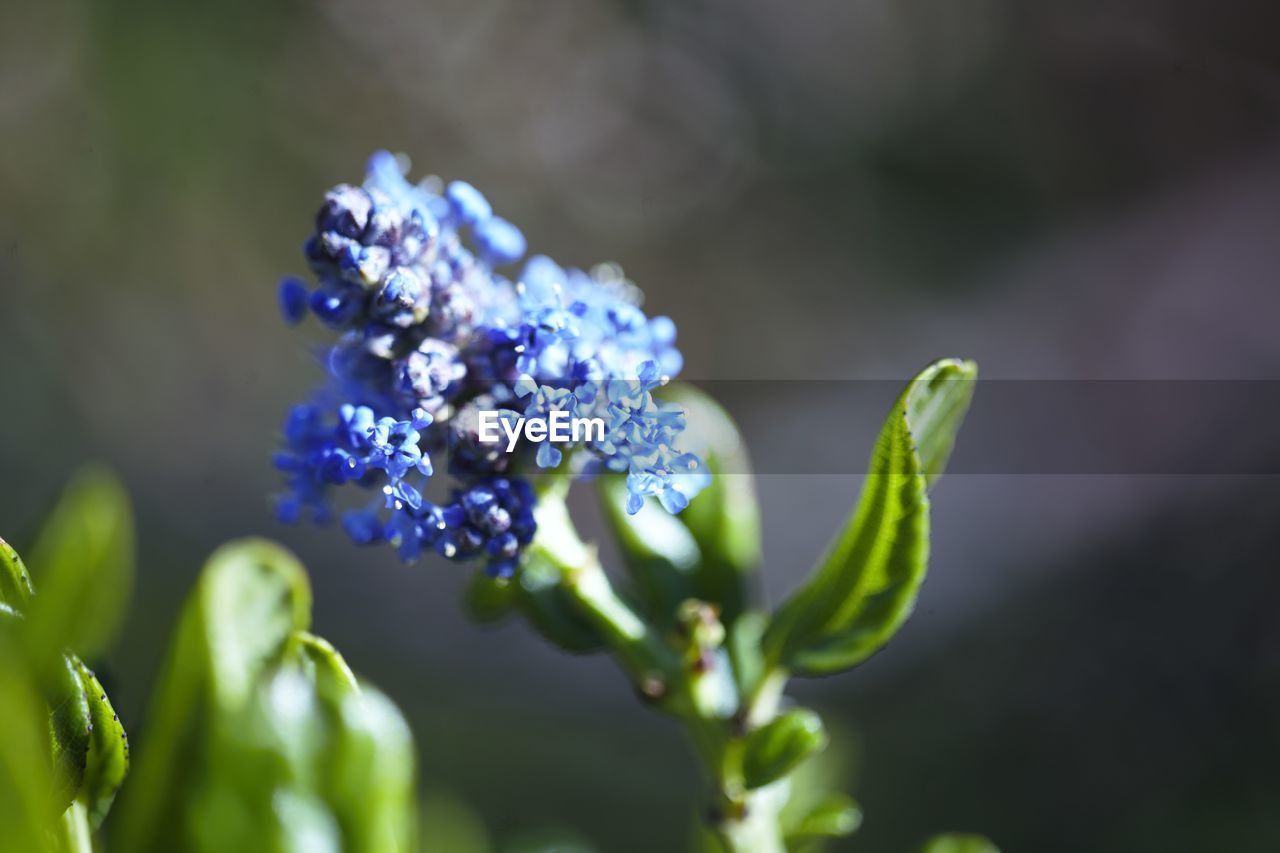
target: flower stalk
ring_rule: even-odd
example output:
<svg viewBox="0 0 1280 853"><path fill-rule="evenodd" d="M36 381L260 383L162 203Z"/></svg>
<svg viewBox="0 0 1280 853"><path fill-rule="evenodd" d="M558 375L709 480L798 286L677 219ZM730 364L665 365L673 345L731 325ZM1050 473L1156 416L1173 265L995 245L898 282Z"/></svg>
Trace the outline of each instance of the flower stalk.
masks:
<svg viewBox="0 0 1280 853"><path fill-rule="evenodd" d="M598 557L598 549L581 541L563 499L562 485L541 490L537 513L539 534L531 545L531 559L544 559L558 568L558 584L579 613L598 629L614 659L648 703L678 720L688 736L705 782L713 793L706 812L708 825L729 852L768 853L785 850L779 814L786 801L789 787L785 779L749 791L742 772L746 731L768 723L776 714L786 677L768 678L752 696L750 707L740 705L741 692L723 644L725 633L713 606L691 599L682 604L677 630L666 636L637 613L615 589Z"/></svg>

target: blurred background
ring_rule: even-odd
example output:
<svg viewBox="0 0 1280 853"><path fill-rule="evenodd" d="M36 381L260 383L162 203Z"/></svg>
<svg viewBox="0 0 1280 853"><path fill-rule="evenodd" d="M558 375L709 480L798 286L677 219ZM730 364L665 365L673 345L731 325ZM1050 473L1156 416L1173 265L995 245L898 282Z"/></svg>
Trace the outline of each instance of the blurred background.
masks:
<svg viewBox="0 0 1280 853"><path fill-rule="evenodd" d="M284 528L271 520L272 454L285 408L322 378L309 347L325 338L314 326L286 331L274 305L278 277L306 271L299 250L325 188L361 177L365 157L381 146L410 154L416 172L472 180L540 251L574 266L614 259L647 291L647 310L676 318L691 380L905 379L936 355L973 357L993 379L1275 379L1280 363L1280 55L1280 6L1263 0L1079 0L1073 3L922 0L444 0L2 3L0 23L0 531L19 543L78 463L97 458L116 466L138 500L142 566L131 623L102 671L124 719L144 744L146 693L180 601L206 554L227 537L266 534L297 550L313 572L317 629L406 710L421 750L427 828L513 848L546 831L614 852L683 849L698 787L675 726L642 710L607 660L563 657L518 625L482 630L466 623L456 604L463 570L436 560L401 567L388 549L358 551L335 532ZM917 613L894 644L852 675L798 684L796 694L830 719L847 784L867 813L848 850L907 850L937 830L983 831L1008 851L1280 850L1280 573L1280 479L1234 471L1224 475L957 473L935 490L934 562ZM787 474L787 462L770 459L760 483L766 538L765 585L775 600L800 579L854 501L858 476ZM884 411L831 427L835 451L861 459ZM761 423L806 417L763 394L737 396L734 414ZM1197 454L1232 442L1232 412L1206 418ZM588 532L599 520L588 495L577 508Z"/></svg>

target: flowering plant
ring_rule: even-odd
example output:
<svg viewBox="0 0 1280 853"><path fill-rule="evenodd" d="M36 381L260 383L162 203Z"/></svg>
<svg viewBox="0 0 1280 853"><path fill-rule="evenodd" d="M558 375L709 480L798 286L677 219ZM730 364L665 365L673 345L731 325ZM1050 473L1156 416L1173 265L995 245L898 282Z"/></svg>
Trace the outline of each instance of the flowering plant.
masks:
<svg viewBox="0 0 1280 853"><path fill-rule="evenodd" d="M358 545L391 545L405 561L432 550L450 560L474 562L465 597L470 616L482 623L518 614L562 650L610 653L643 701L681 724L704 773L706 796L698 844L730 851L808 850L856 830L862 816L854 801L805 777L828 742L820 717L784 696L790 678L831 674L854 667L882 648L909 615L924 578L929 544L928 488L942 471L972 392L975 367L957 359L935 362L908 384L879 433L862 496L845 527L802 585L770 612L752 582L761 558L759 513L742 438L729 415L702 391L670 381L682 366L672 320L643 313L638 289L609 265L584 274L536 256L511 278L499 272L524 255L524 237L467 184L408 183L400 160L378 153L362 188L340 186L328 193L305 251L317 281L285 280L279 298L290 323L310 313L341 334L323 354L330 380L312 399L290 411L278 463L287 487L277 506L283 520L336 521ZM0 849L39 853L174 850L387 853L436 848L430 826L417 831L413 743L402 715L386 697L359 680L333 646L310 632L310 590L304 569L282 548L256 539L228 544L211 556L177 622L136 760L103 681L90 669L122 621L132 577L133 519L122 486L105 471L89 470L73 482L29 550L30 564L0 541ZM623 562L612 577L574 527L565 499L571 484L593 479ZM526 438L502 445L483 439L481 424L494 413L511 420L588 415L605 427L555 445ZM986 839L951 834L926 843L926 853L991 853ZM344 496L363 492L374 496L339 511Z"/></svg>
<svg viewBox="0 0 1280 853"><path fill-rule="evenodd" d="M291 324L310 314L341 334L324 355L329 381L312 399L291 409L284 430L285 448L275 459L287 486L276 508L283 521L340 519L348 535L361 546L388 542L408 562L430 549L451 560L475 560L484 566L469 582L468 609L480 622L519 612L546 638L570 652L606 651L616 659L643 700L680 721L706 774L708 829L728 851L782 851L855 831L861 816L855 803L835 792L799 808L792 800L796 768L827 744L820 718L783 697L789 677L828 675L860 664L883 646L909 616L925 574L929 540L928 488L942 471L970 399L976 367L959 359L934 362L907 386L878 436L862 497L845 527L803 585L768 613L749 582L760 560L759 516L742 441L730 417L701 391L668 383L682 367L672 320L643 313L638 289L613 265L578 272L536 255L511 275L504 273L524 257L526 239L469 183L406 180L407 163L383 151L372 156L363 186L338 185L327 194L304 250L316 283L287 278L280 286L281 309ZM553 412L600 416L606 435L561 448L520 441L511 453L481 439L481 415L492 410L510 417L544 417ZM625 587L618 589L572 523L564 498L573 479L595 478L624 559ZM334 508L346 485L372 491L375 498L341 512ZM940 850L971 843L954 836L930 848ZM442 474L453 490L435 495Z"/></svg>

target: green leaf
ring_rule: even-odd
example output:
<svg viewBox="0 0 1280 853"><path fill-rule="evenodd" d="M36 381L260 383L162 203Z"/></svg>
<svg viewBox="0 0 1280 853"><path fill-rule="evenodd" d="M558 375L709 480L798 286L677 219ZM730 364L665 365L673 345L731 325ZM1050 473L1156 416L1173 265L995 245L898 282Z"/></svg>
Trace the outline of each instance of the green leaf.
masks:
<svg viewBox="0 0 1280 853"><path fill-rule="evenodd" d="M305 665L304 670L311 681L325 691L336 694L359 691L357 679L342 656L330 642L308 632L300 631L294 633L293 640Z"/></svg>
<svg viewBox="0 0 1280 853"><path fill-rule="evenodd" d="M928 841L921 849L921 853L999 853L999 849L988 839L979 835L954 833L936 836Z"/></svg>
<svg viewBox="0 0 1280 853"><path fill-rule="evenodd" d="M24 612L32 593L30 578L26 568L16 551L4 540L0 538L0 605L5 605L17 612Z"/></svg>
<svg viewBox="0 0 1280 853"><path fill-rule="evenodd" d="M579 612L560 586L558 569L531 551L516 578L516 596L517 606L537 632L562 650L583 654L597 652L605 646L605 641L596 628Z"/></svg>
<svg viewBox="0 0 1280 853"><path fill-rule="evenodd" d="M53 800L55 808L54 814L59 814L71 804L80 788L85 774L92 724L87 697L75 662L69 656L60 656L60 664L46 674L49 710L49 736L54 772Z"/></svg>
<svg viewBox="0 0 1280 853"><path fill-rule="evenodd" d="M816 713L806 709L791 709L748 735L745 743L743 757L743 773L744 783L748 789L758 788L778 780L786 775L806 758L825 747L827 739L821 720Z"/></svg>
<svg viewBox="0 0 1280 853"><path fill-rule="evenodd" d="M364 686L357 692L346 692L327 700L336 704L336 728L324 794L343 832L346 850L373 853L411 850L414 831L413 815L416 809L414 744L407 724L394 704L375 689Z"/></svg>
<svg viewBox="0 0 1280 853"><path fill-rule="evenodd" d="M726 645L733 669L735 681L739 687L740 693L748 696L754 694L766 672L765 663L761 648L761 639L768 624L768 615L759 611L746 611L728 629L728 641Z"/></svg>
<svg viewBox="0 0 1280 853"><path fill-rule="evenodd" d="M130 785L125 788L113 827L113 849L157 853L178 849L206 853L240 849L277 853L336 851L361 853L409 853L415 821L414 749L407 725L397 709L379 693L361 685L333 645L306 630L310 620L310 593L305 571L290 554L268 542L249 540L225 546L211 557L183 611L159 688L154 696L149 728Z"/></svg>
<svg viewBox="0 0 1280 853"><path fill-rule="evenodd" d="M202 853L226 850L260 850L264 853L281 853L303 849L335 852L342 848L338 826L316 790L321 776L320 760L331 741L331 727L319 702L315 685L304 673L304 667L288 665L273 670L256 686L249 700L239 707L218 709L205 718L197 739L208 746L194 757L196 764L191 779L176 792L174 813L179 819L170 821L157 832L157 849L179 849Z"/></svg>
<svg viewBox="0 0 1280 853"><path fill-rule="evenodd" d="M801 850L818 840L851 835L860 827L862 820L862 810L853 799L841 793L832 793L822 800L802 817L786 833L786 843L788 850Z"/></svg>
<svg viewBox="0 0 1280 853"><path fill-rule="evenodd" d="M631 515L625 511L627 492L625 475L605 474L596 479L604 516L616 539L626 568L643 609L657 622L666 628L674 624L677 606L682 602L697 595L696 571L702 559L697 543L683 523L652 501L647 501L638 513Z"/></svg>
<svg viewBox="0 0 1280 853"><path fill-rule="evenodd" d="M692 385L674 383L662 390L662 396L685 407L687 427L681 437L681 449L699 454L713 474L710 484L694 498L678 518L691 534L702 556L696 575L695 598L719 604L725 624L731 623L746 605L748 597L747 579L759 566L762 551L760 515L750 463L742 437L732 418L715 400Z"/></svg>
<svg viewBox="0 0 1280 853"><path fill-rule="evenodd" d="M972 362L941 360L929 366L910 383L890 413L878 437L862 496L852 516L811 577L780 607L764 637L767 660L802 675L822 675L846 669L860 663L884 645L911 613L927 567L929 532L927 485L941 473L973 391L976 367Z"/></svg>
<svg viewBox="0 0 1280 853"><path fill-rule="evenodd" d="M240 711L252 701L265 674L282 662L296 634L309 626L311 594L305 571L293 556L278 545L262 540L249 539L225 545L211 556L184 607L147 715L148 731L141 754L136 756L131 780L122 793L113 824L116 830L114 848L140 852L173 850L173 821L201 763L204 733L215 722Z"/></svg>
<svg viewBox="0 0 1280 853"><path fill-rule="evenodd" d="M29 556L38 595L32 598L28 609L28 637L32 648L48 658L65 648L74 648L80 655L93 656L101 653L118 628L131 591L134 555L132 515L127 495L118 480L104 469L88 468L77 474L46 521Z"/></svg>
<svg viewBox="0 0 1280 853"><path fill-rule="evenodd" d="M87 700L92 725L83 781L77 799L84 806L87 817L94 828L100 826L111 806L128 770L129 750L127 735L102 686L94 673L77 658L72 657L71 661L76 668Z"/></svg>
<svg viewBox="0 0 1280 853"><path fill-rule="evenodd" d="M305 631L310 625L311 595L307 573L294 556L273 542L249 539L225 545L212 555L196 588L197 604L205 634L201 657L208 663L213 697L219 703L233 708L244 703L263 670L278 663L294 631Z"/></svg>

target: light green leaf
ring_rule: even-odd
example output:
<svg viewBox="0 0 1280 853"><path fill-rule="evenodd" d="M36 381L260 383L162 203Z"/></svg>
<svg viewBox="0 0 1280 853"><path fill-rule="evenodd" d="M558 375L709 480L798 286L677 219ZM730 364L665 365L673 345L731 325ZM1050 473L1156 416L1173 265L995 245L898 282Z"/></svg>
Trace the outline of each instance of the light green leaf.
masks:
<svg viewBox="0 0 1280 853"><path fill-rule="evenodd" d="M719 604L726 625L735 620L749 598L748 577L758 569L762 551L760 515L749 458L739 430L731 417L715 400L692 385L674 382L660 392L662 396L683 406L686 413L686 428L681 437L681 450L696 453L704 460L712 474L711 481L678 517L691 534L703 558L696 572L695 598Z"/></svg>
<svg viewBox="0 0 1280 853"><path fill-rule="evenodd" d="M248 539L225 545L213 554L203 572L196 593L206 645L201 655L210 667L210 683L215 701L233 708L243 703L263 670L278 663L294 631L305 631L310 625L311 595L309 581L303 566L285 549L269 541Z"/></svg>
<svg viewBox="0 0 1280 853"><path fill-rule="evenodd" d="M101 653L116 632L130 596L133 576L134 544L132 515L127 495L118 480L105 469L87 468L77 475L65 491L44 526L28 557L39 595L32 599L28 609L28 638L32 647L48 659L64 648L74 648L79 654L90 657Z"/></svg>
<svg viewBox="0 0 1280 853"><path fill-rule="evenodd" d="M249 539L225 545L210 557L182 613L150 706L147 735L142 752L136 757L130 784L123 790L113 823L116 831L114 848L139 852L172 850L175 815L183 813L181 805L202 759L202 732L225 716L240 712L255 696L265 673L281 664L295 634L309 627L311 595L306 573L294 557L278 545L262 540Z"/></svg>
<svg viewBox="0 0 1280 853"><path fill-rule="evenodd" d="M841 793L832 793L822 800L802 817L786 834L786 844L789 851L808 849L821 839L849 836L858 830L862 821L862 810L853 799Z"/></svg>
<svg viewBox="0 0 1280 853"><path fill-rule="evenodd" d="M999 849L988 839L979 835L954 833L936 836L927 842L921 849L921 853L999 853Z"/></svg>
<svg viewBox="0 0 1280 853"><path fill-rule="evenodd" d="M412 846L416 805L414 744L407 724L394 704L379 692L366 685L357 692L347 692L325 700L337 706L336 726L324 794L342 830L346 842L344 849L361 853L408 852Z"/></svg>
<svg viewBox="0 0 1280 853"><path fill-rule="evenodd" d="M89 744L83 781L77 799L84 806L86 815L94 829L101 825L128 771L129 753L127 734L96 675L77 658L70 658L76 668L87 700L92 727L90 733Z"/></svg>
<svg viewBox="0 0 1280 853"><path fill-rule="evenodd" d="M746 611L728 629L728 640L726 644L729 654L735 680L742 695L753 695L766 671L765 663L761 648L761 639L768 624L768 615L759 611Z"/></svg>
<svg viewBox="0 0 1280 853"><path fill-rule="evenodd" d="M242 707L218 709L209 715L198 737L208 748L196 757L197 764L191 783L180 789L175 800L177 820L172 820L157 834L170 840L168 849L188 850L192 853L219 853L226 850L260 850L264 853L289 853L306 850L339 852L342 848L338 825L316 790L321 772L319 759L328 744L330 728L316 695L316 688L299 667L285 666L265 676Z"/></svg>
<svg viewBox="0 0 1280 853"><path fill-rule="evenodd" d="M319 686L322 690L336 694L359 691L357 679L345 660L332 644L322 638L308 632L300 631L294 634L293 640L305 665L304 670L311 682Z"/></svg>
<svg viewBox="0 0 1280 853"><path fill-rule="evenodd" d="M929 366L910 383L890 413L877 440L862 496L851 518L809 579L779 608L764 638L768 661L804 675L827 674L854 666L881 648L909 616L925 576L929 542L927 485L941 473L973 391L976 367L972 362L941 360Z"/></svg>
<svg viewBox="0 0 1280 853"><path fill-rule="evenodd" d="M304 570L290 554L270 543L250 539L223 547L211 557L184 609L160 686L154 696L151 722L133 778L122 794L112 849L157 853L180 849L203 853L248 849L268 853L410 853L414 825L414 749L407 725L390 701L360 684L333 645L309 632L310 591Z"/></svg>
<svg viewBox="0 0 1280 853"><path fill-rule="evenodd" d="M816 713L807 709L796 708L787 711L747 736L744 747L743 762L744 785L749 789L761 787L782 778L806 758L825 747L828 740L821 721Z"/></svg>

